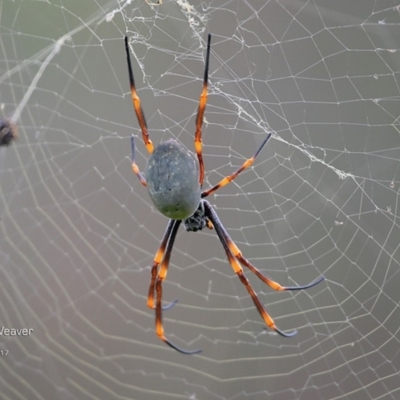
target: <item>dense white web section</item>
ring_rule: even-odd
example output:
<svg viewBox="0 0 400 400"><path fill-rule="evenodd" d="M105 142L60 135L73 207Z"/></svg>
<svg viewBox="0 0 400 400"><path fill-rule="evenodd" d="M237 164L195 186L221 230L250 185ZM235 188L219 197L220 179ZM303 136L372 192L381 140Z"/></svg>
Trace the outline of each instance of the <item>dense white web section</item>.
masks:
<svg viewBox="0 0 400 400"><path fill-rule="evenodd" d="M17 122L20 140L0 151L0 230L0 382L2 399L316 399L399 399L400 246L399 199L400 3L394 0L322 1L191 1L179 0L147 1L89 0L84 2L19 0L0 3L0 105L3 115ZM201 355L182 356L159 341L154 333L154 312L146 307L150 267L168 221L153 208L146 191L130 169L130 135L137 135L137 162L143 170L148 157L131 103L123 37L129 35L136 82L154 145L173 137L193 151L195 119L204 69L205 41L208 31L213 35L209 76L209 95L203 131L206 186L213 185L252 155L269 131L274 134L250 170L209 198L227 230L246 258L264 273L284 285L305 285L323 274L326 279L311 290L275 293L247 270L246 275L280 329L299 331L295 338L285 339L266 329L247 292L233 272L214 231L178 233L164 290L164 301L180 300L173 308L164 313L165 334L176 344L187 349L203 348Z"/></svg>

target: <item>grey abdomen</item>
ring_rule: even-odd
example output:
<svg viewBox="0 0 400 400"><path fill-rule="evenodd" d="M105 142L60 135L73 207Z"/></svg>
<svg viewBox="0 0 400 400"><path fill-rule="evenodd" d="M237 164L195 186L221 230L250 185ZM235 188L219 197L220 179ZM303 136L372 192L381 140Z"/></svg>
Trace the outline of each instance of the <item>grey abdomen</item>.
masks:
<svg viewBox="0 0 400 400"><path fill-rule="evenodd" d="M161 213L169 218L181 220L188 218L195 212L200 202L201 190L199 183L198 163L192 154L182 145L173 139L170 139L157 146L149 158L145 174L147 182L148 192L155 206Z"/></svg>

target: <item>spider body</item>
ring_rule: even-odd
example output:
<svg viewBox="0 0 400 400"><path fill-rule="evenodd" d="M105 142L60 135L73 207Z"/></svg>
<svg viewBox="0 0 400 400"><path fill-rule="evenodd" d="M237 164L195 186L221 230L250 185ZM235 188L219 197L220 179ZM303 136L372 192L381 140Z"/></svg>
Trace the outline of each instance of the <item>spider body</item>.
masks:
<svg viewBox="0 0 400 400"><path fill-rule="evenodd" d="M151 271L151 278L147 300L148 307L155 310L155 326L157 336L165 343L174 349L184 354L193 354L198 353L202 350L187 351L175 345L165 336L162 319L162 312L175 304L173 301L169 306L162 307L162 284L167 275L171 253L178 230L182 221L187 231L195 232L205 228L214 229L222 245L232 269L248 292L265 324L281 336L288 337L295 335L297 331L285 332L277 327L258 297L244 273L243 267L247 269L272 289L278 291L290 291L307 289L317 284L323 280L323 275L305 286L283 286L268 277L260 271L247 260L233 241L224 227L212 205L205 198L231 182L243 171L251 166L257 156L270 138L271 132L267 135L253 156L245 161L236 171L225 177L213 187L202 191L204 176L204 166L202 154L202 123L208 95L208 74L211 39L211 35L208 35L207 49L202 91L200 97L196 120L196 127L194 141L197 160L189 150L174 140L168 140L155 147L149 137L145 118L135 86L129 51L128 38L124 37L133 106L141 130L144 143L150 155L145 175L141 173L135 161L135 144L134 137L131 138L132 157L132 169L139 179L143 186L147 186L149 194L156 208L164 215L170 219L158 250L155 255Z"/></svg>
<svg viewBox="0 0 400 400"><path fill-rule="evenodd" d="M193 215L199 206L201 195L201 189L198 178L199 172L197 161L192 153L174 139L170 139L160 144L155 148L148 161L145 173L149 195L157 209L164 215L169 218L176 220L184 220Z"/></svg>

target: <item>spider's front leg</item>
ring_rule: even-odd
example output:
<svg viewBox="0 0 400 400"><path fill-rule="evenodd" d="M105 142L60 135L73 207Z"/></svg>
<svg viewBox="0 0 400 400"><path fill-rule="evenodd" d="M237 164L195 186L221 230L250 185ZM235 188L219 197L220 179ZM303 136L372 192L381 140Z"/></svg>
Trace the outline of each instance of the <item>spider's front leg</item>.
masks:
<svg viewBox="0 0 400 400"><path fill-rule="evenodd" d="M209 65L211 42L211 34L208 35L206 58L204 74L203 83L203 88L200 96L197 114L196 118L195 145L195 150L198 157L199 167L199 183L201 187L203 185L204 175L204 165L202 153L202 127L204 114L207 102L208 92L208 77Z"/></svg>
<svg viewBox="0 0 400 400"><path fill-rule="evenodd" d="M147 125L143 110L141 106L141 102L139 96L137 95L132 67L130 57L128 38L129 37L125 36L125 47L127 60L129 80L130 82L131 95L133 107L136 114L137 119L141 129L143 138L146 148L150 154L153 152L154 148L153 144L149 137Z"/></svg>

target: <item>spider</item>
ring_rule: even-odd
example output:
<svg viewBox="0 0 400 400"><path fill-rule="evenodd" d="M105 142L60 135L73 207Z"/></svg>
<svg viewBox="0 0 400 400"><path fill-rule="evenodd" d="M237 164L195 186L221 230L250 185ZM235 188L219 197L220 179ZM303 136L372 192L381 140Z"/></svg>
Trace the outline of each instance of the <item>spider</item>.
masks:
<svg viewBox="0 0 400 400"><path fill-rule="evenodd" d="M12 141L17 139L18 137L18 130L16 124L10 119L5 117L0 119L0 146L9 146L12 142Z"/></svg>
<svg viewBox="0 0 400 400"><path fill-rule="evenodd" d="M139 97L136 91L129 50L128 37L125 37L125 46L133 107L138 121L146 148L150 154L145 173L141 173L135 161L135 138L131 136L132 169L139 179L142 185L146 187L154 205L161 213L170 219L158 250L155 255L151 271L151 280L148 293L147 306L155 311L155 328L157 336L168 345L179 352L185 354L196 354L202 350L185 350L175 345L165 336L162 319L162 311L174 305L176 301L166 306L162 307L162 284L167 274L171 253L178 230L182 221L187 231L195 232L206 227L210 229L214 228L227 256L229 263L248 292L263 320L268 327L284 337L292 337L297 331L285 332L278 328L262 304L244 273L242 266L246 267L262 281L276 291L297 290L307 289L316 285L325 278L322 276L305 286L283 286L263 274L244 257L225 229L213 207L205 198L231 182L243 171L251 166L257 156L270 138L271 132L267 135L254 155L245 161L239 169L224 178L214 186L203 191L204 165L202 154L202 123L208 95L208 76L211 40L210 33L208 39L203 84L198 107L194 143L197 157L174 139L170 139L154 147L149 137L146 121Z"/></svg>

